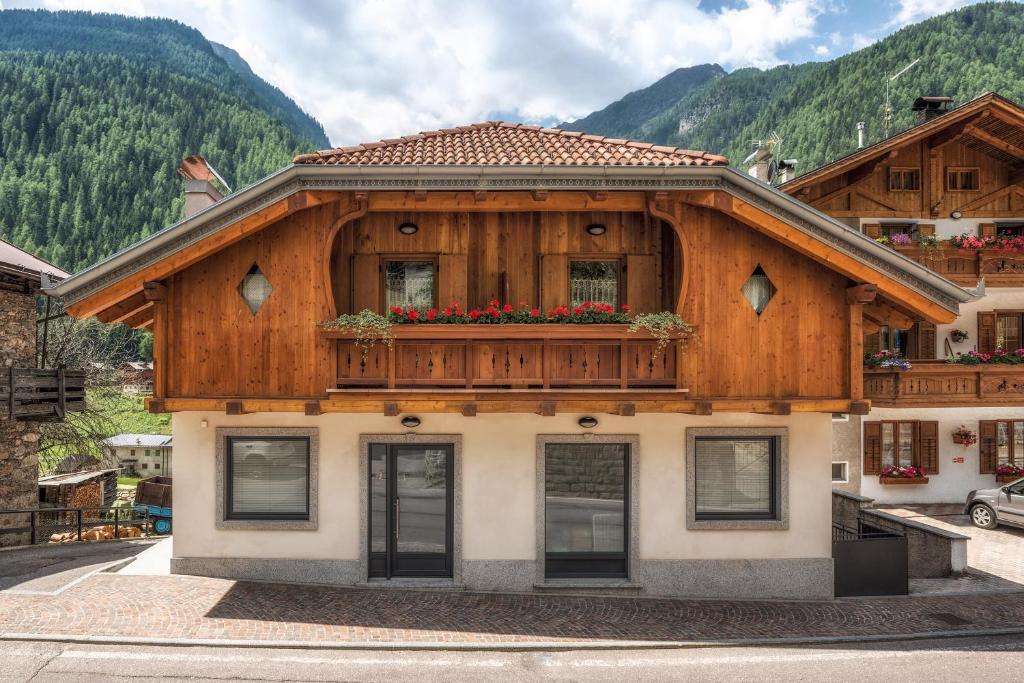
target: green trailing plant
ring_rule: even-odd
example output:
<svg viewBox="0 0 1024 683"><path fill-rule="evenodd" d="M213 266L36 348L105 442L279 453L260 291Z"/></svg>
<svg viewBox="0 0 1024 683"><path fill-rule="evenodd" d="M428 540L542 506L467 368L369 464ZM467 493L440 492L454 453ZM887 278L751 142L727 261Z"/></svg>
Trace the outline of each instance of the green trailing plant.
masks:
<svg viewBox="0 0 1024 683"><path fill-rule="evenodd" d="M394 345L393 323L389 318L364 308L360 312L353 314L343 314L332 320L322 322L320 327L351 332L354 336L354 343L361 349L363 361L372 347L379 342L390 348Z"/></svg>
<svg viewBox="0 0 1024 683"><path fill-rule="evenodd" d="M942 259L942 249L940 240L935 234L928 234L926 235L920 235L918 239L918 243L920 250L923 259L930 262L934 262Z"/></svg>
<svg viewBox="0 0 1024 683"><path fill-rule="evenodd" d="M692 326L675 313L671 312L660 312L656 313L642 313L634 316L629 327L629 332L647 331L657 342L657 350L659 354L668 345L674 336L691 334L693 330Z"/></svg>

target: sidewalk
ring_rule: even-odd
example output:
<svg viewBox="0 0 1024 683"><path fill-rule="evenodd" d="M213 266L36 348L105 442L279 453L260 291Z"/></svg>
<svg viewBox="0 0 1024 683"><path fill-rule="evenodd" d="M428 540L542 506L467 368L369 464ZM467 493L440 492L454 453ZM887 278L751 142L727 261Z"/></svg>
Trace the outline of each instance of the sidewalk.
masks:
<svg viewBox="0 0 1024 683"><path fill-rule="evenodd" d="M337 588L245 582L185 576L138 576L101 573L87 578L55 597L0 592L0 623L5 639L23 636L146 642L222 643L257 642L261 644L318 647L515 647L525 644L571 647L669 646L693 643L723 643L889 637L1024 629L1024 600L1017 594L856 599L809 602L670 600L666 599L497 594Z"/></svg>

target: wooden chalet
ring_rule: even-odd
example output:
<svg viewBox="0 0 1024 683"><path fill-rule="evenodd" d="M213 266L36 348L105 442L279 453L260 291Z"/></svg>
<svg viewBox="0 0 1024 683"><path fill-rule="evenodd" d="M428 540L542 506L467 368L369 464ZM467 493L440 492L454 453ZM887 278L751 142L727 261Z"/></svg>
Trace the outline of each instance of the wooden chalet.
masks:
<svg viewBox="0 0 1024 683"><path fill-rule="evenodd" d="M175 572L357 583L425 576L485 590L534 590L580 581L657 594L831 595L827 469L832 413L864 413L863 321L894 313L938 324L951 323L971 296L966 290L851 228L727 166L727 159L712 154L518 124L484 123L298 156L292 165L202 210L53 288L72 314L154 330L154 411L174 412L176 511ZM375 343L364 354L350 330L325 329L322 322L364 310L386 313L389 307L486 309L490 301L546 312L600 301L633 314L675 312L695 329L661 350L650 333L625 324L397 324L393 346ZM285 512L261 503L253 487L290 486L292 472L307 473ZM423 521L426 498L402 489L413 479L435 492L437 528ZM743 585L751 561L764 570L761 580ZM271 468L252 481L242 476L250 466ZM720 575L716 586L701 582L707 571Z"/></svg>
<svg viewBox="0 0 1024 683"><path fill-rule="evenodd" d="M889 351L910 360L910 369L866 368L864 395L873 405L865 419L862 443L833 454L840 472L846 463L863 474L836 479L838 484L883 501L962 502L969 490L992 487L999 467L1024 465L1024 441L1014 441L1015 417L1024 405L1024 365L978 362L973 354L1012 354L1023 345L1024 277L1024 126L1024 108L996 94L987 93L953 109L948 97L921 97L913 105L920 115L917 125L781 185L783 191L961 285L976 291L974 300L962 306L957 320L937 324L917 317L897 302L886 315L865 312L865 352ZM928 485L879 488L875 478L886 465L897 464L928 465ZM923 428L935 444L925 458L918 440L904 439L909 445L902 457L895 456L896 429L917 435ZM951 434L960 427L980 435L980 444L954 445ZM949 362L967 355L966 362Z"/></svg>

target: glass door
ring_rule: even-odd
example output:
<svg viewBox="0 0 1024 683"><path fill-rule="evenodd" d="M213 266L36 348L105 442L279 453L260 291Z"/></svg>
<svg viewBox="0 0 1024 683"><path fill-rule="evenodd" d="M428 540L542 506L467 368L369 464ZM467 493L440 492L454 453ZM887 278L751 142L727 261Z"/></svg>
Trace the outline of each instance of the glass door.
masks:
<svg viewBox="0 0 1024 683"><path fill-rule="evenodd" d="M453 450L450 445L401 445L372 444L370 448L369 485L370 576L388 578L405 576L452 577L452 480Z"/></svg>

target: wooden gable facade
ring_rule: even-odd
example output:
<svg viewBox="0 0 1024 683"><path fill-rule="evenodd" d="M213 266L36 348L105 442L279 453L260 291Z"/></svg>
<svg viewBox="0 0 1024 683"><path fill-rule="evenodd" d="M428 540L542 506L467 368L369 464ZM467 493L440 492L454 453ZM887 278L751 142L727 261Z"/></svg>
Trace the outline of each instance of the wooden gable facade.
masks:
<svg viewBox="0 0 1024 683"><path fill-rule="evenodd" d="M176 250L126 262L118 276L98 285L67 286L71 314L153 328L155 336L155 392L149 408L156 411L223 410L233 413L275 411L334 412L526 412L546 415L573 410L616 413L741 411L786 414L791 411L864 412L861 358L864 308L898 306L914 315L938 321L953 320L956 302L942 301L865 259L810 235L778 217L780 212L721 181L755 182L718 165L684 170L687 177L652 190L653 178L589 180L592 189L563 189L564 178L519 180L511 169L507 187L493 181L490 167L476 186L454 191L443 168L435 186L418 176L415 190L393 190L400 172L391 169L384 189L363 178L360 189L326 189L351 172L345 167L296 167L286 173L311 174L287 197L266 200L246 215L203 233L201 217L185 225L191 238ZM322 329L320 323L342 313L386 310L385 275L389 261L430 263L432 306L486 307L490 299L547 310L570 302L570 263L593 260L614 265L618 274L616 297L637 313L673 311L695 327L695 333L661 350L649 334L620 325L396 325L394 346L377 343L364 353L349 333ZM769 278L773 294L759 313L743 293L744 284L756 274ZM266 298L255 311L241 296L242 281L256 271L266 279ZM563 178L580 172L560 169Z"/></svg>

